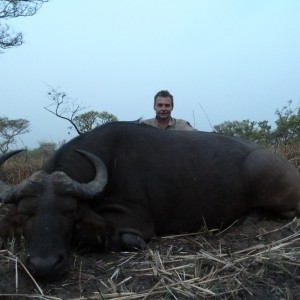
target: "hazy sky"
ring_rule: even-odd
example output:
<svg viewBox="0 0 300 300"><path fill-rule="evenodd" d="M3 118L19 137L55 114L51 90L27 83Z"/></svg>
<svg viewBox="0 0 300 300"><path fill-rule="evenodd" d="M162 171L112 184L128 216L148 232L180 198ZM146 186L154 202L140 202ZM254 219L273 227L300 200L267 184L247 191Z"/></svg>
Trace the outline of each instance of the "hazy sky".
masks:
<svg viewBox="0 0 300 300"><path fill-rule="evenodd" d="M296 107L300 99L300 0L293 0L156 0L100 0L70 1L52 0L41 8L36 16L7 20L8 24L25 34L25 44L20 47L6 50L0 57L0 79L1 115L11 119L24 118L31 122L31 132L22 136L22 143L30 148L37 147L40 141L58 142L64 139L68 140L76 134L69 135L68 123L52 115L43 108L50 103L47 93L50 85L67 93L69 97L76 99L90 110L107 111L116 115L120 121L154 117L153 96L158 90L167 89L174 95L175 106L172 116L187 120L199 130L211 131L210 122L213 126L223 122L248 119L255 121L269 120L272 124L276 118L275 109L284 107L291 98Z"/></svg>

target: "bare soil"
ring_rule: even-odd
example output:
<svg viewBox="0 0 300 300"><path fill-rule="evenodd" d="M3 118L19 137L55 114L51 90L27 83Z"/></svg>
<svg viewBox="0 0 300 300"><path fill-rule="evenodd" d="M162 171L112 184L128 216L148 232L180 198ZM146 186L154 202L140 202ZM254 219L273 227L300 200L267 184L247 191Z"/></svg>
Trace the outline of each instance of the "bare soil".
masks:
<svg viewBox="0 0 300 300"><path fill-rule="evenodd" d="M105 253L88 253L84 254L74 253L71 258L71 271L62 279L54 283L40 282L30 276L21 262L23 252L10 241L0 253L0 299L182 299L300 299L300 220L296 218L292 220L270 219L253 214L241 222L237 222L225 230L203 230L199 233L158 238L152 241L147 250L135 252Z"/></svg>

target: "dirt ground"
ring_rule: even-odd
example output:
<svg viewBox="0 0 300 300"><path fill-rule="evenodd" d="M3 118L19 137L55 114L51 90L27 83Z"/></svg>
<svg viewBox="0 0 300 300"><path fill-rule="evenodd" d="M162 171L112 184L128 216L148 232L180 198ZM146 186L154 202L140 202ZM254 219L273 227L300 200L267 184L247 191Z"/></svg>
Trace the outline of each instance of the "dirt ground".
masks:
<svg viewBox="0 0 300 300"><path fill-rule="evenodd" d="M222 231L210 231L204 230L200 233L159 238L152 241L149 245L149 249L137 252L73 254L71 260L71 271L62 279L54 283L40 282L31 277L21 262L22 252L18 254L16 248L10 241L6 249L0 250L0 299L181 299L300 299L300 219L288 220L266 219L254 214Z"/></svg>

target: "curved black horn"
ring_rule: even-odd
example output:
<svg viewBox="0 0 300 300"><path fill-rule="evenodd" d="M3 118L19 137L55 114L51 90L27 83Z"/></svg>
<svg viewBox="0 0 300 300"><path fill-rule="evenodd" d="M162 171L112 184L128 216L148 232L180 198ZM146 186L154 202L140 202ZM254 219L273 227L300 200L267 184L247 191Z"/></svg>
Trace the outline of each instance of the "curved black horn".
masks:
<svg viewBox="0 0 300 300"><path fill-rule="evenodd" d="M6 184L0 180L0 202L13 202L13 196L15 188L15 186ZM21 150L17 150L1 155L0 160L0 168L6 160L20 152L24 150L22 148Z"/></svg>
<svg viewBox="0 0 300 300"><path fill-rule="evenodd" d="M6 160L20 152L24 151L24 149L19 149L21 150L15 150L1 155L0 158L0 168L2 165Z"/></svg>
<svg viewBox="0 0 300 300"><path fill-rule="evenodd" d="M94 179L87 183L80 183L72 179L67 175L63 172L54 172L52 176L59 176L58 180L63 183L63 187L66 184L71 183L73 192L79 197L83 199L91 199L97 194L103 191L107 183L108 179L108 175L106 166L100 158L93 154L89 152L82 150L76 149L77 152L84 156L87 160L91 162L95 168L96 172Z"/></svg>

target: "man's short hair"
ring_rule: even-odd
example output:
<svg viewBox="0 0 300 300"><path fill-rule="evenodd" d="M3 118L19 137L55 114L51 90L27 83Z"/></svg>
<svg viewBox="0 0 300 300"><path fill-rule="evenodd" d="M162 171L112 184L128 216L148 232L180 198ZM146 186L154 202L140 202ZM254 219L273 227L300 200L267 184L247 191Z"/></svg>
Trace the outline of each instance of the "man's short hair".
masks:
<svg viewBox="0 0 300 300"><path fill-rule="evenodd" d="M169 97L171 100L172 109L174 106L173 96L170 94L168 90L162 90L158 92L154 97L154 107L156 104L156 99L159 97Z"/></svg>

